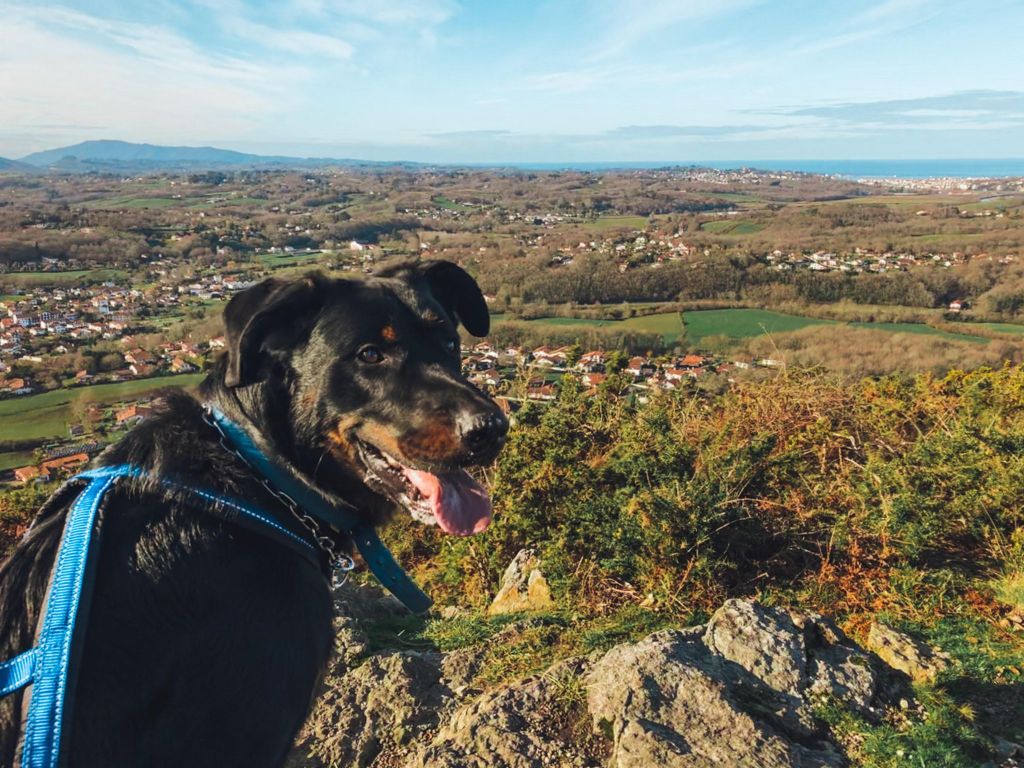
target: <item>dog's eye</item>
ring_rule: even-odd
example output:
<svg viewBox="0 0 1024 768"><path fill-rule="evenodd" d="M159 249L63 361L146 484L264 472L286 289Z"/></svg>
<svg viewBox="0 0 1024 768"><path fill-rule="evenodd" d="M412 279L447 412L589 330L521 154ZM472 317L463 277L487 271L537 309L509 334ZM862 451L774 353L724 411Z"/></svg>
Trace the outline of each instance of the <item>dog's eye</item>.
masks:
<svg viewBox="0 0 1024 768"><path fill-rule="evenodd" d="M449 339L445 341L445 347L449 352L454 353L458 350L459 345L457 341L453 339Z"/></svg>
<svg viewBox="0 0 1024 768"><path fill-rule="evenodd" d="M359 350L357 354L358 358L362 361L371 364L378 364L384 361L384 354L377 346L368 345Z"/></svg>

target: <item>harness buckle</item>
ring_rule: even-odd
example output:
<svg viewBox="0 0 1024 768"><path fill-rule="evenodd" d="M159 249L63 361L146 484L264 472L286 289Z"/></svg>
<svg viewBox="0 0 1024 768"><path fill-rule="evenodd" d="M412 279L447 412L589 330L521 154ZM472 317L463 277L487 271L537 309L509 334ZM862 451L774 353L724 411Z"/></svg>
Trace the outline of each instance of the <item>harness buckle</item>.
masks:
<svg viewBox="0 0 1024 768"><path fill-rule="evenodd" d="M355 568L355 561L347 555L343 554L339 554L330 564L331 576L331 584L333 589L337 589L343 586L348 580L350 572Z"/></svg>

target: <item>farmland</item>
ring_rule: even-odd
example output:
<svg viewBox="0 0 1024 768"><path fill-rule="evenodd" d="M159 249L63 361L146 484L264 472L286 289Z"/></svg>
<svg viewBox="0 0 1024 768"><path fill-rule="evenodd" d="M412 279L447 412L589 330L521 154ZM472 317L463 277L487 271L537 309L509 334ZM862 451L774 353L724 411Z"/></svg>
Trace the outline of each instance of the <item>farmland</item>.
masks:
<svg viewBox="0 0 1024 768"><path fill-rule="evenodd" d="M202 380L203 374L183 374L87 387L54 390L45 393L0 401L0 441L45 439L61 437L67 434L67 427L72 418L76 404L88 403L107 404L134 397L168 386L194 386Z"/></svg>
<svg viewBox="0 0 1024 768"><path fill-rule="evenodd" d="M724 235L744 235L753 234L761 231L765 226L748 220L717 220L703 223L700 227L701 231Z"/></svg>
<svg viewBox="0 0 1024 768"><path fill-rule="evenodd" d="M690 348L699 348L708 337L722 337L736 341L764 335L785 334L815 325L841 325L894 334L906 333L919 334L952 341L985 344L992 340L988 337L970 333L969 329L973 325L1000 333L1024 335L1024 326L1007 323L987 323L965 324L965 333L953 332L922 323L900 322L860 322L842 323L838 321L784 313L770 310L753 308L736 308L686 311L682 315L682 324L679 312L663 312L624 320L592 319L577 317L543 317L526 321L532 325L558 327L613 327L623 331L660 334L667 346L679 342ZM509 319L504 315L492 315L492 322L499 324Z"/></svg>

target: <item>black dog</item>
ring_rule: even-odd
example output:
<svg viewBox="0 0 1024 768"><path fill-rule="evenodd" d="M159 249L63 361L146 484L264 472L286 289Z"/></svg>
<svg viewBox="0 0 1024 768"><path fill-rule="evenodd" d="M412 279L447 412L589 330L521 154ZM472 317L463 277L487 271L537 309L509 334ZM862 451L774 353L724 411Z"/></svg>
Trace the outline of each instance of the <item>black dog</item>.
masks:
<svg viewBox="0 0 1024 768"><path fill-rule="evenodd" d="M263 441L280 464L328 498L347 501L377 525L396 505L454 535L481 531L490 520L490 501L463 468L492 462L504 441L508 423L494 404L460 376L459 321L474 335L486 335L490 321L481 292L471 277L454 263L401 262L366 281L331 279L317 273L292 282L269 279L235 296L224 311L228 352L218 360L197 397L169 393L158 403L153 416L101 456L99 464L132 463L158 478L181 478L280 512L282 505L259 485L250 469L221 445L201 406L204 399ZM71 768L280 767L306 714L331 647L332 601L323 570L277 542L201 511L156 482L139 480L117 485L101 510L101 545L70 728L63 743ZM31 647L73 488L47 502L26 538L0 570L0 661ZM19 693L0 702L0 765L12 766L17 752L24 697Z"/></svg>

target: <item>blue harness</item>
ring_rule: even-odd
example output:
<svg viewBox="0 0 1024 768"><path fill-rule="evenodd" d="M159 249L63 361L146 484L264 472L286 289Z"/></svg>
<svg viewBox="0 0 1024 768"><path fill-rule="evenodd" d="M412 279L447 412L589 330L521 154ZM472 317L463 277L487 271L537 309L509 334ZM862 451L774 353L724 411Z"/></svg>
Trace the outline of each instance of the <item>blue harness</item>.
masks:
<svg viewBox="0 0 1024 768"><path fill-rule="evenodd" d="M100 527L96 524L105 495L119 478L152 478L139 468L125 464L88 470L75 476L68 483L87 482L69 509L52 572L36 646L0 664L0 699L31 684L21 754L21 768L54 768L61 764L61 738L68 725L74 694L76 668L86 624L100 542ZM244 430L212 407L207 414L234 452L262 477L265 486L277 497L291 502L321 525L352 538L374 576L414 613L425 613L432 602L399 566L372 526L362 522L352 508L335 507L267 457ZM322 567L323 554L316 541L295 532L270 513L216 492L162 479L158 480L192 506L268 536ZM331 562L329 568L338 567L338 562Z"/></svg>

